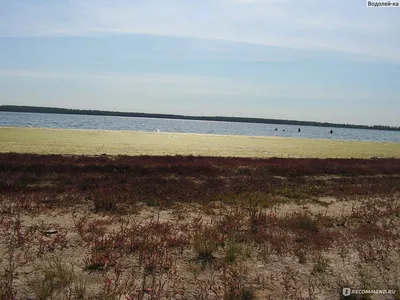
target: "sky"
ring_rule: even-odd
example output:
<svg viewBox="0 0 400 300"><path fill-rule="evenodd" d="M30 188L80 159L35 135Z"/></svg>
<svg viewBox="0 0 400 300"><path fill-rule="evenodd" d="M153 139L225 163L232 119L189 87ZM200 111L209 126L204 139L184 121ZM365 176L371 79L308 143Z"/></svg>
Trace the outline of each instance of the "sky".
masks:
<svg viewBox="0 0 400 300"><path fill-rule="evenodd" d="M373 125L400 126L400 8L389 7L367 8L365 0L157 0L0 0L0 105L25 105L135 112L180 114L198 116L238 116Z"/></svg>

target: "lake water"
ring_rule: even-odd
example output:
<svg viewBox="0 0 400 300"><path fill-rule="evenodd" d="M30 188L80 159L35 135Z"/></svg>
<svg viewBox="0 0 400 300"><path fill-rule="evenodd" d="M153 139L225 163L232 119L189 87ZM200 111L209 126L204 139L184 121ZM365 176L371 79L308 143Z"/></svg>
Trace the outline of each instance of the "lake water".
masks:
<svg viewBox="0 0 400 300"><path fill-rule="evenodd" d="M210 121L182 120L151 118L118 117L110 116L94 116L76 115L33 113L0 112L0 126L23 127L58 128L73 129L126 130L152 132L169 132L188 133L211 134L257 136L272 136L304 138L359 141L400 142L400 131L390 131L363 129L332 128L333 134L329 134L330 128L324 127L262 124ZM300 126L302 132L297 132Z"/></svg>

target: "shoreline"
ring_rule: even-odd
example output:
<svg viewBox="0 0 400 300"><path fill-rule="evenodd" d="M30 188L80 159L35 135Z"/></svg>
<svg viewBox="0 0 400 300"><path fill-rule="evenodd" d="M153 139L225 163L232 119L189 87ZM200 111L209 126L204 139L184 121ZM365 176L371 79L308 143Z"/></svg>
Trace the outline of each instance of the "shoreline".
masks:
<svg viewBox="0 0 400 300"><path fill-rule="evenodd" d="M299 138L252 136L187 133L151 132L116 130L74 129L21 127L0 127L0 133L1 153L14 152L19 153L97 155L101 154L114 155L183 155L206 156L251 157L257 158L280 157L305 158L361 158L382 157L400 158L400 143L359 141L326 140Z"/></svg>
<svg viewBox="0 0 400 300"><path fill-rule="evenodd" d="M324 127L328 128L332 127L337 128L360 129L384 130L393 131L400 131L400 127L383 125L367 125L345 124L326 122L308 121L263 118L255 117L245 117L223 116L194 116L174 114L170 114L135 112L104 111L100 110L74 109L51 107L23 106L17 105L0 105L0 112L19 113L36 113L49 114L72 115L95 116L118 117L148 118L161 119L181 120L204 121L232 122L239 123L266 124L275 124L301 126L309 126Z"/></svg>

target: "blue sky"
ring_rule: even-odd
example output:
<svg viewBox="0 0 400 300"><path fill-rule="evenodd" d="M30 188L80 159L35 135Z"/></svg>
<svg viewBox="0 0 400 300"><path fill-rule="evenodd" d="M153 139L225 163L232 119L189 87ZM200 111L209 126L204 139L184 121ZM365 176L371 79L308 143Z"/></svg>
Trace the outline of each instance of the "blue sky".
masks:
<svg viewBox="0 0 400 300"><path fill-rule="evenodd" d="M157 113L238 116L323 121L344 123L400 126L400 8L367 8L365 0L301 0L62 0L0 0L0 104L29 105Z"/></svg>

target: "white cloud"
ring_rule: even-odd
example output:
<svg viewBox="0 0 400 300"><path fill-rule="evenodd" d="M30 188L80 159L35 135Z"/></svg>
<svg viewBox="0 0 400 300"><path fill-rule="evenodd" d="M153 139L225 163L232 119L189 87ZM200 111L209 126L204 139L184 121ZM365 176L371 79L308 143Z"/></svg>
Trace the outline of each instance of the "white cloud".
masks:
<svg viewBox="0 0 400 300"><path fill-rule="evenodd" d="M178 97L213 98L220 96L225 97L231 97L233 101L246 99L255 100L274 100L313 101L330 101L353 100L357 101L368 100L378 97L369 91L363 91L346 87L339 88L332 86L318 86L299 84L275 84L257 83L238 79L234 80L210 76L182 75L170 74L153 74L127 75L115 73L84 73L50 72L26 70L0 70L0 77L17 80L21 78L35 79L46 83L50 89L54 81L66 88L73 86L82 86L84 90L96 89L96 94L101 94L101 91L105 91L109 94L115 93L138 94L142 96L151 96L163 99Z"/></svg>
<svg viewBox="0 0 400 300"><path fill-rule="evenodd" d="M185 114L192 115L220 115L313 120L352 123L399 125L396 107L397 103L397 93L384 95L375 90L358 89L354 87L337 87L326 85L300 84L277 84L259 83L237 79L228 79L212 76L181 75L175 74L148 74L134 75L113 73L67 72L56 72L20 69L0 69L0 104L52 106L127 111L134 111Z"/></svg>
<svg viewBox="0 0 400 300"><path fill-rule="evenodd" d="M364 0L349 1L345 0L328 0L324 1L308 0L210 0L194 1L172 0L165 1L161 0L132 1L122 0L71 0L64 2L28 2L16 0L0 2L0 8L3 12L0 17L0 36L21 35L65 35L126 34L132 33L228 40L265 45L317 50L322 50L371 55L400 61L400 55L397 50L400 46L400 40L395 38L400 30L400 20L397 9L380 9L366 8Z"/></svg>

